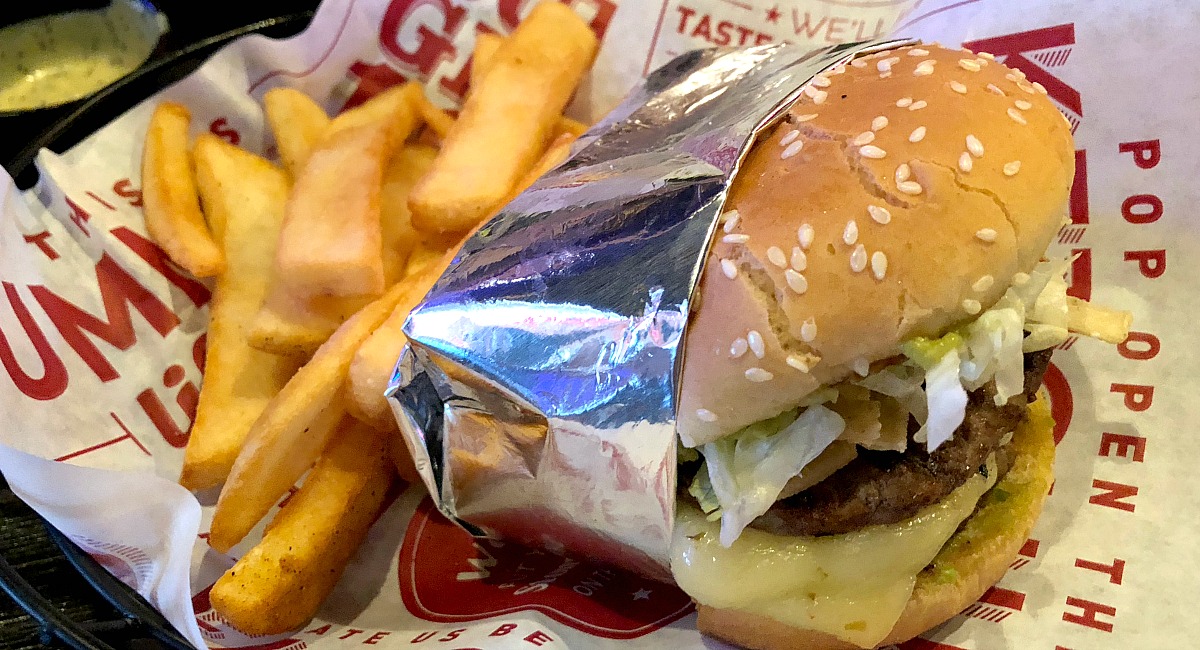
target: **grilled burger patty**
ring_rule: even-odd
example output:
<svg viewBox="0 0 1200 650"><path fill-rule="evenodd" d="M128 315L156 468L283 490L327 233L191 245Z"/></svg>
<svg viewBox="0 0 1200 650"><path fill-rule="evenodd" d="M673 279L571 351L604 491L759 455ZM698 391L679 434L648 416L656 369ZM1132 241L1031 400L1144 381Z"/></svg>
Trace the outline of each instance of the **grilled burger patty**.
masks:
<svg viewBox="0 0 1200 650"><path fill-rule="evenodd" d="M1028 402L1035 399L1053 350L1044 350L1025 354L1024 394L1013 397L1005 406L995 406L994 387L990 384L969 394L965 419L951 438L931 453L926 452L923 445L911 441L917 425L910 421L910 445L906 453L860 449L857 458L815 486L778 502L765 514L756 519L750 526L775 534L794 536L810 536L846 533L871 525L892 524L914 516L918 511L943 499L984 466L989 456L995 451L1000 473L1007 471L1010 463L1000 443L1025 417Z"/></svg>

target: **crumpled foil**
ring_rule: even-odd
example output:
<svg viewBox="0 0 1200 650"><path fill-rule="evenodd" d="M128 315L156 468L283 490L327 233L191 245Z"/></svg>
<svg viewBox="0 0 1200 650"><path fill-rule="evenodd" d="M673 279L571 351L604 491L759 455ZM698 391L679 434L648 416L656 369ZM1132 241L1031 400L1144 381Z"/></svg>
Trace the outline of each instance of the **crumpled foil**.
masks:
<svg viewBox="0 0 1200 650"><path fill-rule="evenodd" d="M814 51L786 45L692 51L657 70L615 110L580 139L572 158L540 179L472 237L404 327L409 341L386 391L420 473L441 512L475 535L497 537L557 552L566 549L653 577L668 579L676 493L675 403L691 301L733 177L756 135L787 111L814 76L854 57L905 43L893 41L841 45Z"/></svg>

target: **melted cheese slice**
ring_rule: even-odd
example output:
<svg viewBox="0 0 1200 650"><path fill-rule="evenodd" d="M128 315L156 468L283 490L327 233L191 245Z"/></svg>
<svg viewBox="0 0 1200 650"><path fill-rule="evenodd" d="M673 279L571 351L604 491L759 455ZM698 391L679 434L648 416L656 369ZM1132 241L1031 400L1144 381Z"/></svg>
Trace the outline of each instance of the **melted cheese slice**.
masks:
<svg viewBox="0 0 1200 650"><path fill-rule="evenodd" d="M690 505L679 504L670 565L679 586L699 603L718 608L740 610L770 617L786 624L824 632L865 648L874 647L886 637L903 611L913 591L917 574L929 564L958 527L975 509L977 501L995 482L995 466L989 461L988 479L977 473L945 499L908 520L888 526L873 526L847 534L817 537L782 537L748 527L729 549L719 544L720 522L708 522L702 513Z"/></svg>

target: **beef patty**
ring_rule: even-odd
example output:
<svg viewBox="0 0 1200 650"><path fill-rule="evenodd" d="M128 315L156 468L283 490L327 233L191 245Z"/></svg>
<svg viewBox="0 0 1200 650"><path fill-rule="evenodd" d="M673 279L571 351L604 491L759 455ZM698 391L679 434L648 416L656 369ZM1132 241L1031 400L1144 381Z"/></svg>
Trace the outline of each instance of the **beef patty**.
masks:
<svg viewBox="0 0 1200 650"><path fill-rule="evenodd" d="M911 442L917 424L910 420L910 444L906 453L860 449L858 457L823 481L804 491L774 504L770 510L752 523L752 527L779 535L806 536L846 533L870 525L892 524L912 517L920 510L943 499L983 467L991 453L996 452L1000 471L1005 472L1012 463L999 444L1025 417L1028 403L1035 399L1051 355L1051 349L1025 354L1024 393L1010 399L1005 406L997 406L994 401L994 386L990 384L970 393L965 418L952 437L931 453L925 452L924 445Z"/></svg>

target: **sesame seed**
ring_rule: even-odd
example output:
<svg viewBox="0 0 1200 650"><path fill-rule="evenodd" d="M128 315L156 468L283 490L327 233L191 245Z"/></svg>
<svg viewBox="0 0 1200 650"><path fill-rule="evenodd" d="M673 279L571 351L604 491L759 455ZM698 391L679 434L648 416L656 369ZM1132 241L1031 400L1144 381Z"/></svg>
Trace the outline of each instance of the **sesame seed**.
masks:
<svg viewBox="0 0 1200 650"><path fill-rule="evenodd" d="M1006 93L1000 88L994 84L990 83L986 87L988 91L1000 96L1006 96Z"/></svg>
<svg viewBox="0 0 1200 650"><path fill-rule="evenodd" d="M787 266L787 259L783 250L776 246L772 246L768 248L767 253L768 260L777 267L783 268Z"/></svg>
<svg viewBox="0 0 1200 650"><path fill-rule="evenodd" d="M738 274L738 267L731 259L722 259L720 263L723 274L729 279L731 280L736 278Z"/></svg>
<svg viewBox="0 0 1200 650"><path fill-rule="evenodd" d="M989 60L994 60L995 56L991 53L987 52L978 52L976 56Z"/></svg>
<svg viewBox="0 0 1200 650"><path fill-rule="evenodd" d="M1017 123L1021 125L1026 125L1027 121L1020 113L1017 109L1011 107L1006 110L1008 116Z"/></svg>
<svg viewBox="0 0 1200 650"><path fill-rule="evenodd" d="M858 244L855 248L850 257L850 266L852 271L856 273L863 271L866 267L868 262L865 247L863 244Z"/></svg>
<svg viewBox="0 0 1200 650"><path fill-rule="evenodd" d="M791 267L797 271L802 271L806 269L807 263L807 259L806 255L800 247L796 246L792 250L790 261Z"/></svg>
<svg viewBox="0 0 1200 650"><path fill-rule="evenodd" d="M786 134L780 141L780 146L786 146L790 144L798 138L801 132L797 129L793 129Z"/></svg>
<svg viewBox="0 0 1200 650"><path fill-rule="evenodd" d="M1004 175L1010 177L1016 175L1020 169L1021 164L1019 160L1015 160L1004 164L1003 169Z"/></svg>
<svg viewBox="0 0 1200 650"><path fill-rule="evenodd" d="M866 377L869 373L870 367L869 361L864 357L857 357L852 363L852 368L856 374L862 377Z"/></svg>
<svg viewBox="0 0 1200 650"><path fill-rule="evenodd" d="M913 72L913 76L927 76L933 74L936 61L932 60L925 60L916 66Z"/></svg>
<svg viewBox="0 0 1200 650"><path fill-rule="evenodd" d="M803 141L798 140L788 145L780 155L780 159L787 159L799 153L803 146Z"/></svg>
<svg viewBox="0 0 1200 650"><path fill-rule="evenodd" d="M918 48L913 48L906 53L910 56L926 56L930 54L927 50Z"/></svg>
<svg viewBox="0 0 1200 650"><path fill-rule="evenodd" d="M1015 82L1019 79L1017 75L1013 72L1012 72L1005 74L1005 79L1009 81Z"/></svg>
<svg viewBox="0 0 1200 650"><path fill-rule="evenodd" d="M972 134L966 136L965 142L967 149L971 155L977 158L981 157L984 153L984 148L980 140Z"/></svg>
<svg viewBox="0 0 1200 650"><path fill-rule="evenodd" d="M699 420L706 422L714 422L718 419L716 414L704 408L696 409L696 415Z"/></svg>
<svg viewBox="0 0 1200 650"><path fill-rule="evenodd" d="M814 341L817 335L817 326L814 319L810 317L803 322L800 329L800 336L802 341L806 343L810 343Z"/></svg>
<svg viewBox="0 0 1200 650"><path fill-rule="evenodd" d="M873 205L868 205L867 208L868 212L873 220L880 224L888 224L891 220L891 213L885 208Z"/></svg>
<svg viewBox="0 0 1200 650"><path fill-rule="evenodd" d="M878 280L883 280L886 274L888 263L886 254L881 251L877 251L872 254L870 262L874 277Z"/></svg>
<svg viewBox="0 0 1200 650"><path fill-rule="evenodd" d="M982 307L981 303L977 300L971 299L964 299L962 302L963 309L968 313L973 315L977 314L981 311Z"/></svg>
<svg viewBox="0 0 1200 650"><path fill-rule="evenodd" d="M791 367L805 373L810 371L811 367L805 359L795 354L791 354L786 357L785 362Z"/></svg>
<svg viewBox="0 0 1200 650"><path fill-rule="evenodd" d="M898 183L908 180L911 176L911 167L906 163L902 163L896 168L895 175L895 181Z"/></svg>
<svg viewBox="0 0 1200 650"><path fill-rule="evenodd" d="M1018 68L1014 68L1012 72L1018 79L1022 80L1026 79L1026 74L1022 70Z"/></svg>
<svg viewBox="0 0 1200 650"><path fill-rule="evenodd" d="M873 118L871 125L871 129L874 131L878 131L884 128L888 125L889 121L887 117L881 115Z"/></svg>
<svg viewBox="0 0 1200 650"><path fill-rule="evenodd" d="M982 67L986 67L986 66L989 62L987 59L977 57L974 61Z"/></svg>
<svg viewBox="0 0 1200 650"><path fill-rule="evenodd" d="M831 82L826 76L818 75L813 77L811 84L818 88L825 88L830 86Z"/></svg>
<svg viewBox="0 0 1200 650"><path fill-rule="evenodd" d="M997 234L996 230L989 228L984 228L977 231L975 235L979 240L990 243L995 241Z"/></svg>
<svg viewBox="0 0 1200 650"><path fill-rule="evenodd" d="M798 294L804 294L808 288L808 283L806 278L800 273L793 269L787 269L785 272L785 279L790 289Z"/></svg>
<svg viewBox="0 0 1200 650"><path fill-rule="evenodd" d="M976 72L980 71L981 67L975 60L969 59L961 59L957 62L959 67L971 72Z"/></svg>
<svg viewBox="0 0 1200 650"><path fill-rule="evenodd" d="M913 102L912 97L905 97L898 100L895 105L898 107L903 108L910 106Z"/></svg>
<svg viewBox="0 0 1200 650"><path fill-rule="evenodd" d="M1047 90L1041 83L1034 81L1036 82L1032 82L1032 86L1035 88L1038 93L1045 95L1049 92Z"/></svg>
<svg viewBox="0 0 1200 650"><path fill-rule="evenodd" d="M994 277L990 275L983 275L972 284L972 289L977 292L982 292L986 291L992 287L994 283Z"/></svg>
<svg viewBox="0 0 1200 650"><path fill-rule="evenodd" d="M1035 94L1035 90L1032 86L1027 83L1023 82L1019 82L1015 85L1020 89L1028 94Z"/></svg>
<svg viewBox="0 0 1200 650"><path fill-rule="evenodd" d="M919 142L925 138L926 132L926 126L919 126L912 131L909 136L908 140L913 143Z"/></svg>
<svg viewBox="0 0 1200 650"><path fill-rule="evenodd" d="M809 121L817 117L817 114L812 113L810 114L805 114L793 116L792 119L796 122L800 123Z"/></svg>
<svg viewBox="0 0 1200 650"><path fill-rule="evenodd" d="M1014 105L1019 109L1024 111L1032 108L1032 103L1026 100L1022 99L1018 99L1014 101Z"/></svg>
<svg viewBox="0 0 1200 650"><path fill-rule="evenodd" d="M747 352L749 348L747 340L744 338L739 337L733 341L730 347L730 355L734 358L739 358Z"/></svg>
<svg viewBox="0 0 1200 650"><path fill-rule="evenodd" d="M806 223L798 227L797 235L799 244L803 249L807 250L814 240L815 232L812 226Z"/></svg>
<svg viewBox="0 0 1200 650"><path fill-rule="evenodd" d="M888 78L892 76L892 72L891 70L887 70L883 72L880 72L879 75L878 75L880 79L884 79Z"/></svg>
<svg viewBox="0 0 1200 650"><path fill-rule="evenodd" d="M749 349L758 359L762 359L765 355L765 346L764 341L760 333L756 330L750 330L748 333L746 338Z"/></svg>
<svg viewBox="0 0 1200 650"><path fill-rule="evenodd" d="M911 195L918 195L922 193L923 187L915 181L907 181L897 184L897 189L903 193Z"/></svg>
<svg viewBox="0 0 1200 650"><path fill-rule="evenodd" d="M747 234L727 234L722 237L722 242L730 244L744 244L748 242L751 237Z"/></svg>
<svg viewBox="0 0 1200 650"><path fill-rule="evenodd" d="M865 60L861 58L851 60L850 65L860 68L865 67L867 64Z"/></svg>
<svg viewBox="0 0 1200 650"><path fill-rule="evenodd" d="M927 106L927 102L923 100L920 100L915 102L908 106L908 110L913 111L919 110L924 108Z"/></svg>
<svg viewBox="0 0 1200 650"><path fill-rule="evenodd" d="M895 56L884 59L877 62L877 70L880 72L886 72L890 71L892 65L900 60L899 57L893 57Z"/></svg>
<svg viewBox="0 0 1200 650"><path fill-rule="evenodd" d="M968 88L963 84L953 79L949 84L952 90L960 94L966 94Z"/></svg>
<svg viewBox="0 0 1200 650"><path fill-rule="evenodd" d="M845 65L838 65L829 72L830 75L842 75L845 71Z"/></svg>
<svg viewBox="0 0 1200 650"><path fill-rule="evenodd" d="M958 166L961 171L965 173L972 171L973 163L971 156L968 152L964 151L960 156L958 160Z"/></svg>
<svg viewBox="0 0 1200 650"><path fill-rule="evenodd" d="M874 145L865 145L859 149L859 152L862 157L873 159L883 159L886 155L886 151Z"/></svg>
<svg viewBox="0 0 1200 650"><path fill-rule="evenodd" d="M851 140L851 144L855 146L862 146L870 143L875 139L875 135L873 131L864 131L856 136Z"/></svg>
<svg viewBox="0 0 1200 650"><path fill-rule="evenodd" d="M1017 272L1012 279L1014 286L1022 286L1026 284L1030 281L1031 277L1030 275L1024 272Z"/></svg>
<svg viewBox="0 0 1200 650"><path fill-rule="evenodd" d="M858 233L858 228L855 220L849 220L845 226L842 238L847 245L852 245L857 241Z"/></svg>
<svg viewBox="0 0 1200 650"><path fill-rule="evenodd" d="M819 105L823 103L827 99L828 93L824 91L820 90L816 90L811 96L814 104Z"/></svg>
<svg viewBox="0 0 1200 650"><path fill-rule="evenodd" d="M725 213L723 229L725 233L732 233L736 228L740 220L740 213L736 210L731 210Z"/></svg>
<svg viewBox="0 0 1200 650"><path fill-rule="evenodd" d="M773 373L758 367L753 367L746 370L744 375L748 381L759 383L769 381L773 378Z"/></svg>

